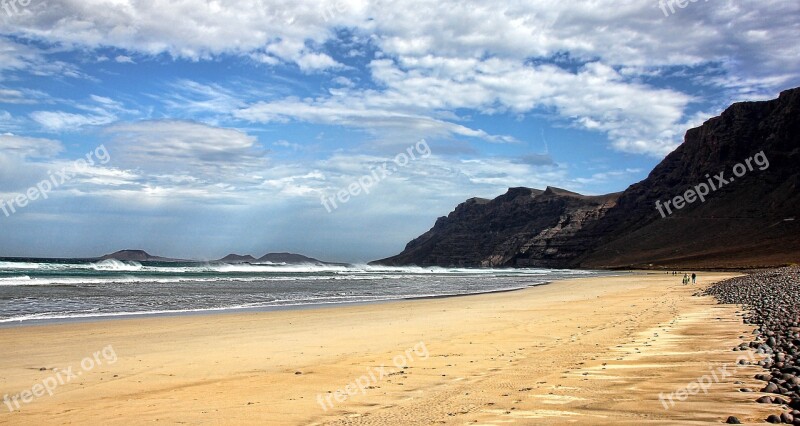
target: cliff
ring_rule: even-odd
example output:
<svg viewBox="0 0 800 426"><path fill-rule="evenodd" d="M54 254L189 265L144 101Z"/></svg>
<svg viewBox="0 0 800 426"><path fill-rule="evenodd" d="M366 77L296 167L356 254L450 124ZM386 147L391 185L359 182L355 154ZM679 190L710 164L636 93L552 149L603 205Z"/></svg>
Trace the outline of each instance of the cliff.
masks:
<svg viewBox="0 0 800 426"><path fill-rule="evenodd" d="M645 180L628 188L619 199L618 206L602 220L583 231L598 244L577 264L584 267L634 267L651 265L718 268L774 266L800 262L800 222L796 221L800 207L800 88L783 92L775 101L735 103L721 115L686 133L684 143L662 161ZM664 218L655 208L656 201L664 202L710 180L718 187L719 181L714 177L722 172L729 182L708 195L705 202L696 201ZM734 176L733 169L738 163L748 169L741 177ZM752 170L745 164L751 158ZM762 152L764 157L752 158Z"/></svg>
<svg viewBox="0 0 800 426"><path fill-rule="evenodd" d="M440 218L431 230L409 243L402 254L376 262L382 264L397 265L414 264L422 266L433 265L475 267L498 267L502 266L523 267L535 266L548 267L559 267L572 261L580 254L585 242L575 236L587 224L600 218L614 205L619 194L589 197L556 188L548 187L545 191L525 188L512 188L505 194L492 201L474 198L458 206L449 216Z"/></svg>
<svg viewBox="0 0 800 426"><path fill-rule="evenodd" d="M554 188L543 190L516 188L493 200L472 199L460 205L448 216L438 219L432 229L410 242L402 253L374 263L398 265L619 268L642 267L742 268L800 263L800 198L798 168L800 161L800 88L783 92L775 101L735 103L722 114L687 132L683 143L654 168L647 178L621 193L590 197ZM663 204L691 189L703 191L697 185L715 183L704 197L677 209L672 204L669 215ZM741 177L733 173L738 163L748 169ZM715 178L720 172L728 184L722 184ZM655 205L660 202L662 214Z"/></svg>

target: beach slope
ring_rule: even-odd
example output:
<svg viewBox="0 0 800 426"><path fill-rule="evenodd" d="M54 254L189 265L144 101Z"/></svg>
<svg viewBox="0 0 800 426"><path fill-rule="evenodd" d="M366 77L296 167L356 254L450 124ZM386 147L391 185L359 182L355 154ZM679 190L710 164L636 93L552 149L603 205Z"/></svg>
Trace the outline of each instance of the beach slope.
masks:
<svg viewBox="0 0 800 426"><path fill-rule="evenodd" d="M737 364L737 357L754 355L730 349L749 340L753 328L743 324L736 306L718 305L713 298L692 296L698 289L732 274L703 275L698 286L681 286L679 277L663 274L641 274L561 281L520 291L443 299L407 301L345 307L257 313L164 317L0 329L0 394L13 398L0 405L0 424L133 424L150 423L229 424L481 424L680 424L721 423L731 414L743 421L760 422L770 414L779 413L777 406L752 403L761 394L740 392L739 388L759 389L756 366ZM12 400L41 392L36 383L47 383L53 393Z"/></svg>

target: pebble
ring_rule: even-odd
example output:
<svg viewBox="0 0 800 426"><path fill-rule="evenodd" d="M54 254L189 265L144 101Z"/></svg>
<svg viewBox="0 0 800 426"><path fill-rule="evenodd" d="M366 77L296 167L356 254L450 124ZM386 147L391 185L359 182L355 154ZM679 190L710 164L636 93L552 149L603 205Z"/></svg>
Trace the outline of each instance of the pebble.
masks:
<svg viewBox="0 0 800 426"><path fill-rule="evenodd" d="M745 351L752 350L766 357L757 363L767 371L754 376L766 383L761 392L785 396L789 400L773 397L760 397L756 401L762 403L788 403L793 413L786 412L780 415L770 415L766 422L796 424L800 423L800 418L793 414L800 409L800 266L791 266L782 268L757 271L745 276L722 281L711 286L700 294L715 296L720 303L743 305L743 322L758 327L752 332L751 342L737 346L733 350Z"/></svg>

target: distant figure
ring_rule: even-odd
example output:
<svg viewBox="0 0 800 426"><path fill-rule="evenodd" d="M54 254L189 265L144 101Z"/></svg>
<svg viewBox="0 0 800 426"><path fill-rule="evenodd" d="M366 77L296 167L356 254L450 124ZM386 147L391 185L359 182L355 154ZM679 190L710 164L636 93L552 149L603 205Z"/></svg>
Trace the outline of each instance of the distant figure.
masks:
<svg viewBox="0 0 800 426"><path fill-rule="evenodd" d="M689 283L689 278L688 274L684 274L683 280L683 284L686 285Z"/></svg>
<svg viewBox="0 0 800 426"><path fill-rule="evenodd" d="M696 284L696 280L697 276L696 273L693 273L691 277L692 279L692 284Z"/></svg>

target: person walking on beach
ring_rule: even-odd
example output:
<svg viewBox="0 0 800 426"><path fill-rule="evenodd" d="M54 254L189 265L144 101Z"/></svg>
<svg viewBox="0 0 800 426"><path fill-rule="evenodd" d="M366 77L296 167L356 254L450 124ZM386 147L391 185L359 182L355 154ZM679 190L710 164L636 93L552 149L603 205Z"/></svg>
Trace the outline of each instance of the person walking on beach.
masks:
<svg viewBox="0 0 800 426"><path fill-rule="evenodd" d="M689 278L688 274L684 274L683 281L683 285L687 285L689 282Z"/></svg>
<svg viewBox="0 0 800 426"><path fill-rule="evenodd" d="M696 273L692 273L692 277L691 275L692 280L692 284L696 284L696 277L697 277Z"/></svg>

